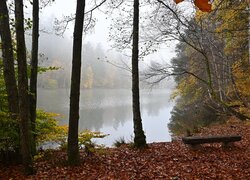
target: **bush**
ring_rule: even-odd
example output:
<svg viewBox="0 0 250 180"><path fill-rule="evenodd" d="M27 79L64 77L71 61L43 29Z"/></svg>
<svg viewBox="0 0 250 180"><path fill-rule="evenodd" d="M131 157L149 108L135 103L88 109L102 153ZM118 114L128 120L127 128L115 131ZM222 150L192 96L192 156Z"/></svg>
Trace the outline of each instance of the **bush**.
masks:
<svg viewBox="0 0 250 180"><path fill-rule="evenodd" d="M19 125L17 121L18 120L13 120L8 113L1 111L0 112L0 160L6 162L12 161L16 159L20 159L20 144ZM61 145L66 144L65 139L67 135L67 126L59 126L58 121L54 118L59 115L52 113L50 113L40 110L37 111L36 130L35 132L36 136L36 144L39 145L43 144L43 143L51 141L52 142L56 142Z"/></svg>
<svg viewBox="0 0 250 180"><path fill-rule="evenodd" d="M95 138L103 138L107 136L108 136L108 134L104 134L100 132L93 132L89 130L88 131L87 129L79 133L79 138L78 136L79 142L79 148L82 149L84 148L85 152L89 155L93 153L97 147L99 148L103 148L103 146L102 145L98 145L93 142L92 140Z"/></svg>
<svg viewBox="0 0 250 180"><path fill-rule="evenodd" d="M13 150L17 148L19 148L19 128L17 122L18 121L13 120L8 113L7 113L0 111L0 140L1 138L0 145L0 150L2 151L11 150L9 149Z"/></svg>
<svg viewBox="0 0 250 180"><path fill-rule="evenodd" d="M58 114L53 113L49 113L42 110L38 110L37 112L36 129L37 141L37 145L40 145L47 142L55 142L61 146L59 147L61 147L65 146L66 142L67 132L68 128L66 125L60 126L58 125L58 121L54 118L58 116Z"/></svg>

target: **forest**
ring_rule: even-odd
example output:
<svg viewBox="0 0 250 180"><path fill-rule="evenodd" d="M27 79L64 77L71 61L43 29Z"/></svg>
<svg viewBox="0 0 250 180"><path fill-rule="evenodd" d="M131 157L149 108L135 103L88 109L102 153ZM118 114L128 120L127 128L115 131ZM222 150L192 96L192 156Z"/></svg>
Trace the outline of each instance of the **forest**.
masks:
<svg viewBox="0 0 250 180"><path fill-rule="evenodd" d="M250 49L249 45L250 35L250 0L135 0L131 1L117 0L77 0L73 3L75 8L73 15L63 14L62 19L54 18L42 19L47 8L57 4L58 0L0 0L0 7L0 179L177 179L250 179L250 89ZM107 112L100 109L100 117L114 118L121 117L116 114L131 110L131 123L133 130L133 136L129 142L123 138L115 140L113 148L94 143L94 139L103 139L111 134L86 129L82 130L79 125L82 119L82 112L96 114L90 109L83 111L82 99L83 93L90 94L87 99L95 95L95 89L105 89L113 93L112 89L130 89L131 103L128 108L122 110L123 106L119 106L120 111L115 113L111 106ZM170 113L170 118L163 126L169 129L172 137L171 142L147 142L147 134L142 107L144 104L142 90L156 88L171 92L170 100L175 103ZM63 88L69 91L67 109L67 124L60 124L57 113L39 109L39 94L43 89L58 92ZM196 149L183 143L182 138L191 136L217 136L239 135L241 140L226 146L215 143L205 144ZM98 25L98 18L95 13L105 17L106 21L100 23L109 24L109 32L107 42L111 44L110 49L86 40ZM170 46L174 46L174 57L165 56L158 60L156 54L163 51ZM41 145L57 143L58 148L46 149ZM70 37L63 38L70 28L72 31ZM146 105L161 109L158 105L149 103ZM84 113L90 122L93 116ZM53 30L45 29L52 23ZM126 100L119 94L121 102ZM40 27L45 21L45 28ZM49 104L52 99L45 99ZM150 96L156 100L156 96ZM164 100L169 104L168 99Z"/></svg>

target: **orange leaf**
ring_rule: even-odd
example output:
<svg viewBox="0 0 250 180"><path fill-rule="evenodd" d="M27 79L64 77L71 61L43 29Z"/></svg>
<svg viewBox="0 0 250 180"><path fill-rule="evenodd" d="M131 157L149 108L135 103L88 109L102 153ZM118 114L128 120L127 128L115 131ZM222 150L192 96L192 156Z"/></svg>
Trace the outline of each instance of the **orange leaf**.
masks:
<svg viewBox="0 0 250 180"><path fill-rule="evenodd" d="M180 3L181 2L185 0L174 0L176 4Z"/></svg>
<svg viewBox="0 0 250 180"><path fill-rule="evenodd" d="M212 5L208 3L210 1L208 0L195 0L194 3L201 11L206 12L210 12L212 7Z"/></svg>

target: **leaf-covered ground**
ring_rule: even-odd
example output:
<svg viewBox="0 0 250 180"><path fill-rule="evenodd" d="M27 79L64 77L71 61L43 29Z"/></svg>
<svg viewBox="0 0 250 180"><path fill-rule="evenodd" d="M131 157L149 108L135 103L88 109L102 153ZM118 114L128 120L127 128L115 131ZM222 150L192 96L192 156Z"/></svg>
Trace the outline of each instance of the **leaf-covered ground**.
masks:
<svg viewBox="0 0 250 180"><path fill-rule="evenodd" d="M80 166L76 167L70 167L65 164L66 153L57 151L55 152L47 152L46 158L36 160L35 165L37 171L36 175L26 177L22 175L22 170L21 166L7 166L0 165L0 179L87 179L171 179L175 180L182 179L225 179L246 180L250 179L250 123L233 123L222 125L213 126L202 130L201 135L222 135L235 134L242 135L243 140L236 142L234 147L226 148L222 148L220 144L205 144L197 150L192 150L185 146L182 142L178 140L174 142L166 143L155 143L149 144L148 148L141 150L135 150L126 145L119 148L108 148L103 151L87 157L82 152L82 162Z"/></svg>

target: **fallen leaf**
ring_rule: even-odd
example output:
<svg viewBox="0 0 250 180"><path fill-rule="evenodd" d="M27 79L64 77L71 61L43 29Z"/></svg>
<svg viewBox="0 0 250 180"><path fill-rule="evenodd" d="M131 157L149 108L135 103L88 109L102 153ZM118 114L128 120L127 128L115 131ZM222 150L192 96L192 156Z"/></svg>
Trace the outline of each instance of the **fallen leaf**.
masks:
<svg viewBox="0 0 250 180"><path fill-rule="evenodd" d="M209 0L195 0L194 3L201 11L206 12L210 12L212 10L212 6L209 2Z"/></svg>

